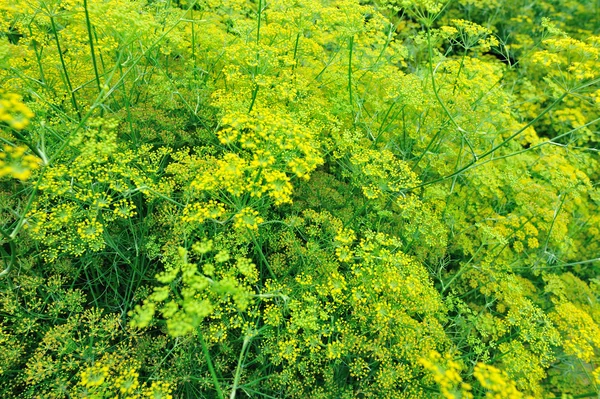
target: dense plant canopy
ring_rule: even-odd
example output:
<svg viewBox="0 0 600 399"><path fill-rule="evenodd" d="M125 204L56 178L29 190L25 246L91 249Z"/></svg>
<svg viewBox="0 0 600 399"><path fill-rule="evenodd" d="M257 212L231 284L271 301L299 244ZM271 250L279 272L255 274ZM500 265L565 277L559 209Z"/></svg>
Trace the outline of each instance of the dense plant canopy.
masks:
<svg viewBox="0 0 600 399"><path fill-rule="evenodd" d="M600 394L600 2L591 0L0 0L0 398L498 398L593 398Z"/></svg>

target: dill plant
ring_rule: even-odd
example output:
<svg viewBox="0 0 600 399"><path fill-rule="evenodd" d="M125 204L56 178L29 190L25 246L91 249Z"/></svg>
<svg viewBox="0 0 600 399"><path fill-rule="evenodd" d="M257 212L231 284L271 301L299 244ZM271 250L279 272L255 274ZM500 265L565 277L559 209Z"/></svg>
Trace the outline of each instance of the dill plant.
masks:
<svg viewBox="0 0 600 399"><path fill-rule="evenodd" d="M80 398L509 398L592 397L600 391L600 356L600 204L598 142L599 67L598 7L585 0L555 1L392 0L360 1L217 0L175 1L17 0L0 3L0 254L0 393L5 397Z"/></svg>

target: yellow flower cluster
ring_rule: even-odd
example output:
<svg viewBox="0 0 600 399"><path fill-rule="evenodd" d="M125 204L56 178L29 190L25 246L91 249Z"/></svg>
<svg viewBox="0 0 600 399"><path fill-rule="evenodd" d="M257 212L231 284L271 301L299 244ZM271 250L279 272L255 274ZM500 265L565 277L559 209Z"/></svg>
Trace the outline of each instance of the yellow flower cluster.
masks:
<svg viewBox="0 0 600 399"><path fill-rule="evenodd" d="M435 351L431 351L427 357L423 357L419 359L419 363L429 372L439 388L442 395L445 399L472 399L473 397L471 385L464 382L460 374L462 367L459 363L454 360L451 355L447 354L443 356L439 353Z"/></svg>
<svg viewBox="0 0 600 399"><path fill-rule="evenodd" d="M21 130L28 126L30 119L34 118L34 113L23 102L19 95L12 93L7 93L0 91L0 123L5 123L10 127L17 130Z"/></svg>
<svg viewBox="0 0 600 399"><path fill-rule="evenodd" d="M299 230L297 237L287 235L275 246L287 265L300 268L291 285L291 299L285 303L272 299L268 300L264 316L282 332L267 331L265 349L273 363L286 365L275 381L281 389L294 390L293 397L307 397L315 388L310 385L295 388L290 380L282 380L285 373L293 373L292 381L297 378L317 380L324 378L344 363L356 381L356 391L364 392L367 397L394 398L400 388L410 386L410 398L425 394L412 383L422 380L422 370L415 366L422 353L443 347L447 342L437 318L443 307L430 281L425 268L398 250L401 244L396 238L382 233L366 232L359 239L354 231L343 228L340 220L325 212L305 211L295 225ZM355 255L343 263L339 261L336 250L345 247ZM299 350L295 364L284 358ZM302 259L294 260L291 254L300 250ZM280 342L293 343L284 347L290 352L281 351Z"/></svg>
<svg viewBox="0 0 600 399"><path fill-rule="evenodd" d="M56 162L46 167L44 177L37 185L39 194L28 213L25 227L32 238L44 245L43 256L48 260L52 260L65 253L78 256L88 251L96 252L106 247L105 236L107 225L134 217L137 213L134 197L135 191L146 192L146 188L158 188L150 176L160 159L146 146L134 151L130 150L118 151L116 130L118 125L116 120L92 119L84 131L74 136L71 140L73 157L68 167L64 163ZM132 165L147 165L143 171Z"/></svg>
<svg viewBox="0 0 600 399"><path fill-rule="evenodd" d="M231 316L247 309L252 303L253 286L258 278L258 272L255 265L249 259L242 257L232 258L228 250L214 247L212 240L196 242L190 251L182 247L178 248L176 258L172 260L165 271L158 274L156 278L162 285L158 287L147 297L142 306L138 305L130 314L133 318L130 325L140 328L148 327L157 311L164 316L169 333L172 337L193 334L206 318ZM214 341L224 340L230 326L216 326L210 331L209 338Z"/></svg>
<svg viewBox="0 0 600 399"><path fill-rule="evenodd" d="M496 46L499 44L497 39L492 34L491 30L470 21L459 19L451 20L452 25L448 31L450 33L455 33L448 38L454 44L456 44L462 47L466 50L470 50L476 48L480 51L483 52L489 51L491 47Z"/></svg>
<svg viewBox="0 0 600 399"><path fill-rule="evenodd" d="M202 223L206 220L219 220L226 212L225 206L221 203L211 199L207 204L196 203L190 204L185 207L183 211L182 221L188 223Z"/></svg>
<svg viewBox="0 0 600 399"><path fill-rule="evenodd" d="M173 399L172 393L173 388L170 383L162 381L152 381L152 383L140 383L139 364L129 361L121 362L115 361L116 357L108 355L102 359L79 373L79 381L73 393L77 393L78 397L85 398L140 399Z"/></svg>
<svg viewBox="0 0 600 399"><path fill-rule="evenodd" d="M258 105L250 114L233 112L223 115L221 122L224 127L217 132L220 142L235 151L226 153L213 167L200 174L192 183L191 187L199 190L210 191L224 190L234 196L239 197L247 193L254 197L261 198L265 194L270 197L275 205L279 205L290 202L293 188L289 177L294 175L300 178L307 179L309 175L322 161L319 151L314 145L314 134L282 110L262 108ZM223 106L224 98L218 102Z"/></svg>
<svg viewBox="0 0 600 399"><path fill-rule="evenodd" d="M33 171L40 168L41 162L39 158L30 154L26 154L27 147L23 146L13 146L5 143L0 154L0 178L8 176L24 181L30 178Z"/></svg>
<svg viewBox="0 0 600 399"><path fill-rule="evenodd" d="M279 355L282 359L292 363L295 362L298 357L301 353L300 349L297 347L298 343L296 339L292 338L285 341L280 341L278 344L280 352Z"/></svg>
<svg viewBox="0 0 600 399"><path fill-rule="evenodd" d="M259 226L263 221L262 217L260 217L258 212L249 207L245 207L234 216L234 226L237 230L244 231L248 230L253 231L257 231Z"/></svg>
<svg viewBox="0 0 600 399"><path fill-rule="evenodd" d="M525 398L523 394L517 390L514 382L509 379L506 373L493 366L480 363L474 367L473 375L479 383L486 391L485 399L520 399Z"/></svg>
<svg viewBox="0 0 600 399"><path fill-rule="evenodd" d="M336 256L340 262L349 262L352 258L354 254L353 250L351 249L351 245L355 242L356 236L353 230L349 229L339 229L334 239L335 245L337 246L336 251Z"/></svg>
<svg viewBox="0 0 600 399"><path fill-rule="evenodd" d="M42 162L37 156L30 154L26 154L27 150L26 146L21 144L17 145L12 145L7 143L3 145L0 154L0 179L7 176L24 181L30 178L33 171L40 168ZM19 95L12 93L7 93L3 90L0 90L0 128L4 124L17 131L26 128L34 114L27 105L25 105ZM0 130L2 136L5 140L12 140L11 135L5 136L3 130Z"/></svg>
<svg viewBox="0 0 600 399"><path fill-rule="evenodd" d="M600 351L600 327L588 313L582 310L570 302L565 302L556 306L552 316L558 330L563 334L564 338L563 348L567 354L572 355L581 360L588 363L597 358Z"/></svg>
<svg viewBox="0 0 600 399"><path fill-rule="evenodd" d="M547 375L546 370L548 363L543 363L538 354L527 348L526 344L519 340L513 340L499 345L498 348L502 354L502 360L499 365L502 369L514 382L517 388L536 397L543 396L543 390L541 382Z"/></svg>
<svg viewBox="0 0 600 399"><path fill-rule="evenodd" d="M92 388L101 386L105 381L109 374L109 367L96 365L96 366L87 369L81 373L81 384L87 388Z"/></svg>
<svg viewBox="0 0 600 399"><path fill-rule="evenodd" d="M99 239L103 232L103 228L102 224L98 222L94 217L90 220L85 220L82 222L78 223L77 228L77 232L82 239L83 240L92 242Z"/></svg>
<svg viewBox="0 0 600 399"><path fill-rule="evenodd" d="M383 198L387 195L401 192L404 189L409 188L418 184L418 179L407 163L397 157L391 152L387 150L377 151L378 150L356 148L356 152L350 157L350 161L355 170L352 176L361 187L366 198L371 199Z"/></svg>
<svg viewBox="0 0 600 399"><path fill-rule="evenodd" d="M41 163L26 151L30 147L46 164L36 185L15 191L11 180L0 187L0 225L23 224L25 234L0 247L3 260L16 257L21 271L32 276L13 275L0 295L4 318L0 324L0 371L25 369L22 375L0 380L0 391L24 396L140 397L171 398L173 389L166 382L141 383L147 366L108 355L113 351L128 351L119 315L104 317L89 305L131 310L133 301L146 301L132 313L134 326L147 327L158 312L157 328L149 332L134 330L135 359L151 359L155 372L174 369L173 378L204 390L207 375L224 386L262 390L255 395L326 398L432 398L519 398L522 391L542 398L561 391L576 397L594 390L600 344L597 268L600 238L599 141L595 131L600 95L597 87L600 40L583 0L546 1L515 11L519 2L471 0L327 0L78 1L15 0L0 3L0 82L8 90L27 95L27 106L14 94L0 94L0 139L7 143L0 154L0 175L27 180ZM197 358L198 340L181 336L204 334L215 365ZM533 24L550 9L560 21L555 26L542 18L543 34ZM260 344L240 347L253 328L260 328ZM163 269L153 290L143 277ZM569 97L540 114L545 106L564 93ZM585 15L579 27L569 15ZM493 31L506 35L501 46ZM76 373L81 381L70 393ZM235 368L234 384L225 381Z"/></svg>
<svg viewBox="0 0 600 399"><path fill-rule="evenodd" d="M594 42L598 40L593 37L588 40L592 43L589 43L566 36L561 37L553 37L545 40L544 45L547 49L536 52L532 57L532 62L541 67L553 78L560 78L569 81L571 85L578 82L587 81L594 79L598 76L598 64L600 61L600 51Z"/></svg>
<svg viewBox="0 0 600 399"><path fill-rule="evenodd" d="M391 9L397 13L403 8L411 10L418 15L422 15L425 13L436 14L440 12L443 8L446 2L447 1L441 0L442 1L434 0L384 0L383 3L386 7Z"/></svg>

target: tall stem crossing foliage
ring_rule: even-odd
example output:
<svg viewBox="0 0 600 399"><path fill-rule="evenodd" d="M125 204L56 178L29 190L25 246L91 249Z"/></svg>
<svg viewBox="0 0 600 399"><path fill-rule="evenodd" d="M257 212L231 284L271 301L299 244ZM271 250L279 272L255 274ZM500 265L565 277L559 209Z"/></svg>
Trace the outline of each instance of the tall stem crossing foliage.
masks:
<svg viewBox="0 0 600 399"><path fill-rule="evenodd" d="M353 0L0 0L0 397L23 398L586 398L600 395L600 134L600 30L597 1Z"/></svg>

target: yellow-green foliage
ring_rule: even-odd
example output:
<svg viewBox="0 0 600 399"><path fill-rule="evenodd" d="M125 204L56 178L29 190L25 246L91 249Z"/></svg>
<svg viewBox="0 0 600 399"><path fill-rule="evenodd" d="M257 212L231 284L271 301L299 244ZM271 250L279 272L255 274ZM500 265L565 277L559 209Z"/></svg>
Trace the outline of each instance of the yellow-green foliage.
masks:
<svg viewBox="0 0 600 399"><path fill-rule="evenodd" d="M10 398L465 398L582 398L600 395L600 141L597 129L600 111L600 29L597 4L587 0L370 0L176 0L0 0L0 396Z"/></svg>
<svg viewBox="0 0 600 399"><path fill-rule="evenodd" d="M142 398L165 399L173 399L171 393L172 389L169 383L158 381L154 381L150 384L141 385L139 381L139 374L138 370L140 366L133 361L127 361L121 357L112 355L104 357L79 373L80 380L75 387L71 389L71 393L83 398L128 398L135 399Z"/></svg>

